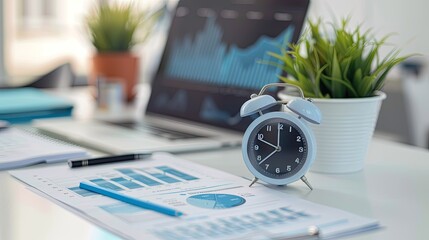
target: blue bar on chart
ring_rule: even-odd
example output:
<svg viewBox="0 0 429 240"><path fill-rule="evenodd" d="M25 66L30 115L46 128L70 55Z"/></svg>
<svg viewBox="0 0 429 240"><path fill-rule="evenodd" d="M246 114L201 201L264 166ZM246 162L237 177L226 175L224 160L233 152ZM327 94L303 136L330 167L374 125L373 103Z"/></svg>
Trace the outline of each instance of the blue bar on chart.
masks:
<svg viewBox="0 0 429 240"><path fill-rule="evenodd" d="M281 213L280 211L276 210L272 210L270 211L269 212L269 218L272 219L273 222L282 222L285 220L283 219L288 219L288 216Z"/></svg>
<svg viewBox="0 0 429 240"><path fill-rule="evenodd" d="M284 208L280 208L281 210L290 214L289 218L299 218L306 217L310 217L312 216L302 211L296 211L286 207L282 207Z"/></svg>
<svg viewBox="0 0 429 240"><path fill-rule="evenodd" d="M180 180L170 177L164 174L160 173L153 172L149 170L141 169L144 172L158 179L167 183L175 183L180 182Z"/></svg>
<svg viewBox="0 0 429 240"><path fill-rule="evenodd" d="M96 195L97 195L97 194L78 187L73 187L71 188L67 188L70 190L83 197L91 196Z"/></svg>
<svg viewBox="0 0 429 240"><path fill-rule="evenodd" d="M297 219L291 220L286 217L291 213L295 215L301 215L297 218L304 218L311 215L302 216L302 214L296 214L300 212L285 208L280 208L278 209L274 209L267 211L263 211L250 214L246 214L235 216L220 218L209 221L203 221L199 223L191 223L187 225L182 225L178 227L161 227L153 231L159 238L167 240L188 239L200 239L211 238L219 236L232 238L239 234L247 234L259 229L263 229L267 226L286 226L293 221L297 221Z"/></svg>
<svg viewBox="0 0 429 240"><path fill-rule="evenodd" d="M153 186L162 185L162 183L156 181L143 175L139 174L135 172L131 169L117 169L119 172L137 181L147 185L149 186Z"/></svg>
<svg viewBox="0 0 429 240"><path fill-rule="evenodd" d="M159 169L165 173L168 173L175 176L185 180L191 181L189 180L197 180L198 178L182 172L175 169L171 168L167 166L160 166L155 168Z"/></svg>
<svg viewBox="0 0 429 240"><path fill-rule="evenodd" d="M101 187L107 188L115 191L119 191L123 190L123 189L103 179L94 179L90 180L90 181L100 186Z"/></svg>
<svg viewBox="0 0 429 240"><path fill-rule="evenodd" d="M257 227L256 225L251 222L245 221L239 217L233 217L228 220L232 222L233 222L241 226L246 229L253 229Z"/></svg>
<svg viewBox="0 0 429 240"><path fill-rule="evenodd" d="M144 187L140 185L129 180L122 177L118 177L116 178L112 178L111 181L113 181L129 189L134 189L140 188Z"/></svg>

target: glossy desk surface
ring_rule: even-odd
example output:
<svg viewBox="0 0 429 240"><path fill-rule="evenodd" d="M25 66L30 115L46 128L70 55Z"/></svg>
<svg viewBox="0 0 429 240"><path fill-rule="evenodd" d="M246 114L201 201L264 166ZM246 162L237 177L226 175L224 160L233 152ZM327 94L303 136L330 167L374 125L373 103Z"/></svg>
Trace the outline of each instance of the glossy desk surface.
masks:
<svg viewBox="0 0 429 240"><path fill-rule="evenodd" d="M358 214L380 220L383 228L379 230L350 237L346 239L428 239L428 233L426 228L429 222L429 151L413 147L378 139L373 139L369 151L364 170L356 173L331 175L308 172L307 177L315 189L310 192L301 181L278 189L314 202L338 208ZM25 185L12 178L7 172L0 172L0 240L40 239L118 239L116 237L46 199L41 197L27 189ZM184 154L179 155L183 158L241 176L251 177L242 160L240 148L215 151Z"/></svg>

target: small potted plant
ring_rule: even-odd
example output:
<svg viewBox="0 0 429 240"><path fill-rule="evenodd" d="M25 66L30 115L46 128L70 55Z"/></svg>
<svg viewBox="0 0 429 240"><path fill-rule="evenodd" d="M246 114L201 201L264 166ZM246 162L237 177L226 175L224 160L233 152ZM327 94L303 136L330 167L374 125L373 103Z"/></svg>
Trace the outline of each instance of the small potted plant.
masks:
<svg viewBox="0 0 429 240"><path fill-rule="evenodd" d="M86 19L86 25L89 31L91 41L96 50L92 60L92 66L90 79L90 83L94 85L98 77L119 81L123 84L125 95L128 101L132 100L134 95L134 87L138 81L139 65L139 57L130 52L134 46L145 41L153 29L158 18L161 14L161 10L155 12L143 11L137 11L133 4L113 4L101 3Z"/></svg>
<svg viewBox="0 0 429 240"><path fill-rule="evenodd" d="M312 126L316 137L318 147L316 159L311 171L330 173L343 173L362 170L367 151L375 127L382 101L387 96L381 91L387 75L392 68L410 56L399 57L399 50L393 50L383 58L379 57L380 48L385 44L387 37L380 40L375 39L369 31L363 31L360 26L354 29L349 28L348 20L343 20L340 25L330 24L325 26L320 20L315 22L309 21L309 28L301 37L298 43L282 49L280 54L270 52L269 54L279 62L271 62L280 68L287 74L279 77L282 81L299 87L303 90L305 97L312 98L314 102L321 110L323 116L322 125ZM279 93L280 97L285 98L290 97L285 93ZM329 35L326 30L330 28L334 31Z"/></svg>

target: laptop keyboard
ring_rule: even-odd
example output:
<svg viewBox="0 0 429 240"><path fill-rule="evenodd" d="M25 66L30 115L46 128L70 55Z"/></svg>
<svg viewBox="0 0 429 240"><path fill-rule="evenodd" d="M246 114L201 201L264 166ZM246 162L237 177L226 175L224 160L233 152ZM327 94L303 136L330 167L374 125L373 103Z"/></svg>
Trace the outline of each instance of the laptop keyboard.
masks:
<svg viewBox="0 0 429 240"><path fill-rule="evenodd" d="M202 138L206 137L200 135L192 134L164 128L157 127L146 123L142 123L122 122L109 122L107 123L135 130L143 133L152 135L164 138L171 140L180 140L185 139Z"/></svg>

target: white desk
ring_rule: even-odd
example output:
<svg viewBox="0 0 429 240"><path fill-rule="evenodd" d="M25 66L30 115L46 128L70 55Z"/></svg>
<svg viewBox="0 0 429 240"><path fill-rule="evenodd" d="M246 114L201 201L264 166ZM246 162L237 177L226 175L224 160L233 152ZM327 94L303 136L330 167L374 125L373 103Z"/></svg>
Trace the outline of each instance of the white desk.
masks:
<svg viewBox="0 0 429 240"><path fill-rule="evenodd" d="M382 140L374 139L371 145L364 170L358 173L341 175L329 175L310 173L307 176L316 190L309 191L303 183L298 182L280 189L288 193L296 195L314 202L346 210L360 215L379 219L384 228L380 230L351 237L351 239L429 239L426 229L429 220L429 151ZM116 239L116 237L91 224L45 199L26 189L24 185L10 177L6 172L0 172L0 240L43 239ZM219 151L204 152L180 155L184 158L232 173L241 176L251 177L242 162L240 149L228 149Z"/></svg>
<svg viewBox="0 0 429 240"><path fill-rule="evenodd" d="M342 175L328 175L312 173L307 175L316 190L310 191L301 183L297 182L283 189L286 192L300 196L311 201L346 210L361 215L379 219L385 228L378 231L352 237L352 239L428 239L427 233L425 228L429 222L429 152L407 146L380 140L373 140L364 171L352 174ZM26 189L23 185L10 177L4 171L0 176L1 187L0 202L0 239L98 239L107 239L105 234L96 227ZM241 159L241 152L237 149L226 150L182 155L184 158L242 176L250 176Z"/></svg>

